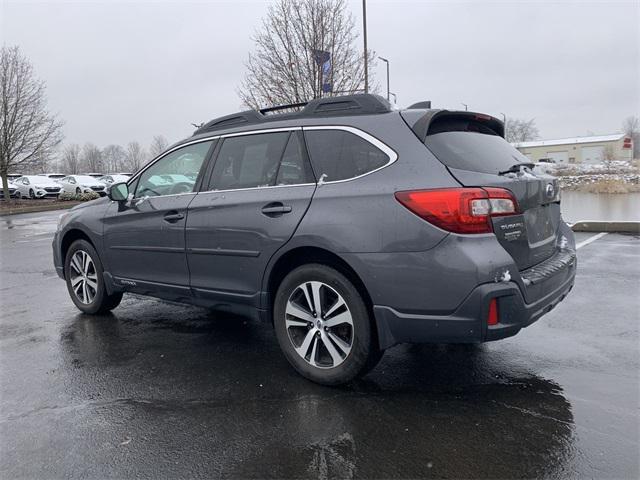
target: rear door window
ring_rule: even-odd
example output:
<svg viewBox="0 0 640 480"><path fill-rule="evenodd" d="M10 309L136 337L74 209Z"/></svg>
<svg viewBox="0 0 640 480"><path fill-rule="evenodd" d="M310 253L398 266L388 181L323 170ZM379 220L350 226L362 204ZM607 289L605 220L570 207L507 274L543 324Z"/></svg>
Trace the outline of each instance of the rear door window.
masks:
<svg viewBox="0 0 640 480"><path fill-rule="evenodd" d="M276 185L291 185L311 183L316 182L310 164L304 151L304 147L298 132L293 132L290 137L281 160L276 180Z"/></svg>
<svg viewBox="0 0 640 480"><path fill-rule="evenodd" d="M225 138L216 159L209 185L208 190L228 190L269 186L275 185L281 159L288 141L291 132L276 132L272 133L245 135Z"/></svg>
<svg viewBox="0 0 640 480"><path fill-rule="evenodd" d="M366 174L384 166L390 162L389 156L384 152L366 140L355 134L347 131L334 129L305 130L305 138L310 157L317 177L325 175L324 181L333 181L349 179Z"/></svg>

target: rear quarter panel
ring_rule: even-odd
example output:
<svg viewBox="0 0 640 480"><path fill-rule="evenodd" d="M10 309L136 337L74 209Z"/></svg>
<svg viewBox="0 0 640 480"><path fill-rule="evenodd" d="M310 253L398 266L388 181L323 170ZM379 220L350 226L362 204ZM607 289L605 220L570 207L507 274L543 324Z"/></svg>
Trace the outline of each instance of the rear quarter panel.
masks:
<svg viewBox="0 0 640 480"><path fill-rule="evenodd" d="M504 253L492 237L458 255L458 239L452 239L450 234L432 225L410 212L395 199L394 192L405 190L456 187L460 186L444 167L424 146L396 113L375 116L375 121L365 118L355 118L346 123L372 135L393 149L398 155L396 162L380 170L354 180L323 184L317 188L307 212L291 240L272 258L265 276L266 282L270 269L280 256L292 249L307 246L319 247L337 254L353 268L366 286L374 304L392 306L401 311L452 311L480 281L489 279L494 274L491 259L485 271L479 272L475 261L468 257L488 245L494 248L496 254ZM509 262L507 258L499 257L495 263Z"/></svg>
<svg viewBox="0 0 640 480"><path fill-rule="evenodd" d="M459 186L443 165L421 144L396 111L388 114L365 117L354 117L342 120L342 124L355 127L377 138L395 151L398 157L394 163L380 170L356 179L322 184L317 188L308 211L300 224L294 237L297 244L303 238L311 244L322 243L336 253L393 252L424 251L434 247L448 234L422 220L403 207L394 197L394 192L404 190ZM326 119L323 124L336 125L341 119Z"/></svg>

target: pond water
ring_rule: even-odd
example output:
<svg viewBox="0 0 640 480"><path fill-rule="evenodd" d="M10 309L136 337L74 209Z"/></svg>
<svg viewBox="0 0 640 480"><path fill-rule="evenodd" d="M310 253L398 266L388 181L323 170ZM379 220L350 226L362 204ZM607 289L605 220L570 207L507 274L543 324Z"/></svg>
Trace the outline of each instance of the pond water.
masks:
<svg viewBox="0 0 640 480"><path fill-rule="evenodd" d="M598 194L573 191L562 191L561 207L564 220L570 223L582 220L601 221L640 221L640 193L618 194Z"/></svg>

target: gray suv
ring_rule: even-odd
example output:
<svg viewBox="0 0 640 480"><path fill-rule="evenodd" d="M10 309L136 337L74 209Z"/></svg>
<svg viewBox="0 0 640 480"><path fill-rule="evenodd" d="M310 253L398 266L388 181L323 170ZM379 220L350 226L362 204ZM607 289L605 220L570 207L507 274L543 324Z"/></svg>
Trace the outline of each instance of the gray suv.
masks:
<svg viewBox="0 0 640 480"><path fill-rule="evenodd" d="M386 348L402 342L477 343L510 337L555 307L573 288L576 266L574 234L561 218L559 189L554 177L534 174L527 159L503 139L504 127L499 120L483 114L422 108L420 103L400 112L376 95L356 95L313 100L301 105L242 112L211 121L157 157L125 183L113 184L107 197L78 206L62 216L53 243L54 263L77 308L92 315L116 308L125 291L254 316L272 323L284 354L296 370L309 379L324 384L344 384L374 367Z"/></svg>

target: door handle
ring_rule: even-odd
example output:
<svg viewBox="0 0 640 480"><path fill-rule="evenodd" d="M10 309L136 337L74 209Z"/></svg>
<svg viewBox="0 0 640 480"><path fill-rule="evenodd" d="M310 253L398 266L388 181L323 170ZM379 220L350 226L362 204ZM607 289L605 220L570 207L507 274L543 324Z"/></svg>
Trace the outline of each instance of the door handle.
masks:
<svg viewBox="0 0 640 480"><path fill-rule="evenodd" d="M279 216L286 213L290 213L292 211L292 207L288 205L285 205L280 202L272 202L262 207L261 211L264 215L269 216Z"/></svg>
<svg viewBox="0 0 640 480"><path fill-rule="evenodd" d="M164 217L164 221L165 221L169 223L175 223L184 218L184 214L174 211L167 213Z"/></svg>

